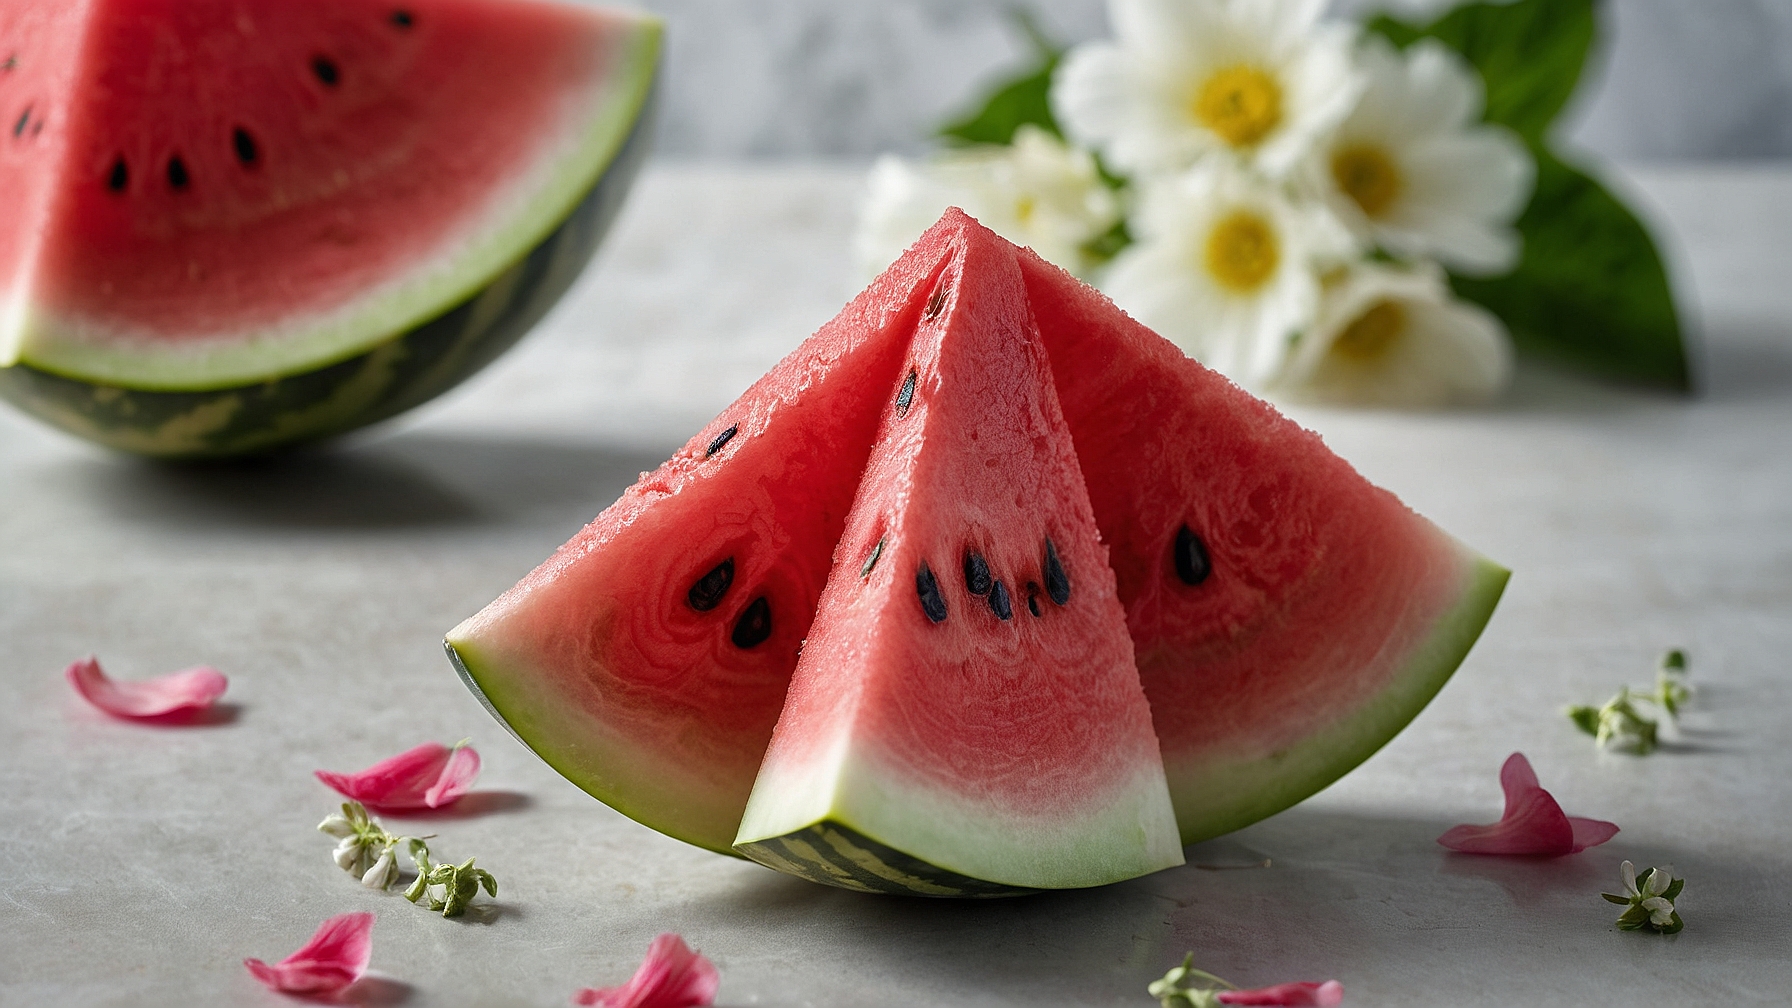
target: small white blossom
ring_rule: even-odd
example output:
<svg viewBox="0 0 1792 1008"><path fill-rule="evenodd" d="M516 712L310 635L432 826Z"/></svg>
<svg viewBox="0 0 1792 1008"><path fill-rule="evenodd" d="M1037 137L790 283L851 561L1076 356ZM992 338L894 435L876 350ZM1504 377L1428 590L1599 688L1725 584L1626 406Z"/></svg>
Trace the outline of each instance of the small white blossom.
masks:
<svg viewBox="0 0 1792 1008"><path fill-rule="evenodd" d="M1299 205L1289 200L1282 188L1218 159L1181 174L1148 182L1130 225L1136 241L1115 258L1102 287L1119 306L1199 360L1247 386L1260 386L1281 371L1293 334L1312 325L1319 302L1318 272L1353 252L1348 233L1318 204Z"/></svg>
<svg viewBox="0 0 1792 1008"><path fill-rule="evenodd" d="M358 865L362 864L365 848L363 840L355 835L341 839L333 852L333 859L338 866L346 871L356 872Z"/></svg>
<svg viewBox="0 0 1792 1008"><path fill-rule="evenodd" d="M1340 405L1373 405L1420 408L1486 401L1504 388L1512 370L1509 338L1499 320L1478 306L1454 298L1440 272L1434 268L1403 269L1364 261L1329 276L1313 325L1300 334L1284 370L1268 385L1271 394L1280 399Z"/></svg>
<svg viewBox="0 0 1792 1008"><path fill-rule="evenodd" d="M1617 921L1618 929L1627 931L1650 930L1665 934L1677 933L1684 927L1674 902L1684 887L1684 880L1675 878L1671 866L1663 866L1648 870L1643 881L1639 884L1634 864L1626 859L1620 867L1624 890L1621 894L1602 893L1603 899L1627 908Z"/></svg>
<svg viewBox="0 0 1792 1008"><path fill-rule="evenodd" d="M1012 144L944 151L920 163L886 155L873 166L855 238L855 256L868 274L875 274L891 263L950 207L957 206L1009 241L1032 248L1043 258L1086 278L1099 262L1087 249L1090 243L1106 234L1121 219L1117 196L1102 181L1089 152L1068 146L1038 126L1023 125L1016 131Z"/></svg>
<svg viewBox="0 0 1792 1008"><path fill-rule="evenodd" d="M371 868L362 876L361 881L364 886L375 889L383 889L387 887L396 872L396 864L393 848L388 846L379 856Z"/></svg>
<svg viewBox="0 0 1792 1008"><path fill-rule="evenodd" d="M340 813L332 813L319 824L318 830L332 836L340 838L346 838L354 836L356 832L356 827L352 822Z"/></svg>
<svg viewBox="0 0 1792 1008"><path fill-rule="evenodd" d="M1068 55L1051 88L1054 111L1072 137L1096 148L1116 168L1131 173L1174 173L1212 155L1229 156L1273 177L1283 178L1350 110L1362 85L1351 59L1354 29L1320 20L1326 0L1109 0L1109 14L1117 39L1078 46Z"/></svg>
<svg viewBox="0 0 1792 1008"><path fill-rule="evenodd" d="M1308 163L1302 180L1315 187L1360 234L1403 257L1433 256L1458 273L1496 274L1508 271L1519 260L1520 236L1510 225L1527 204L1534 180L1535 162L1518 137L1503 127L1482 123L1483 85L1477 72L1462 56L1433 39L1422 39L1402 53L1378 36L1366 39L1357 52L1368 86L1351 114Z"/></svg>

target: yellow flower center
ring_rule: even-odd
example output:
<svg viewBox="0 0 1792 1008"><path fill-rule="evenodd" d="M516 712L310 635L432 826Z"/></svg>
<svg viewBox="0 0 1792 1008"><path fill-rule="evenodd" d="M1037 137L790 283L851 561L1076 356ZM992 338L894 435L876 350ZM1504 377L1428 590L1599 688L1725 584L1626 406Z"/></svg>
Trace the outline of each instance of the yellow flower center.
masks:
<svg viewBox="0 0 1792 1008"><path fill-rule="evenodd" d="M1359 362L1372 361L1386 354L1406 329L1406 312L1402 306L1392 300L1382 300L1371 307L1346 327L1333 344L1333 349L1343 356Z"/></svg>
<svg viewBox="0 0 1792 1008"><path fill-rule="evenodd" d="M1402 179L1398 168L1382 148L1369 144L1353 144L1340 149L1332 156L1331 169L1337 185L1370 217L1377 217L1395 201L1402 188Z"/></svg>
<svg viewBox="0 0 1792 1008"><path fill-rule="evenodd" d="M1016 219L1024 226L1030 224L1037 208L1037 201L1032 195L1023 195L1017 200L1015 208Z"/></svg>
<svg viewBox="0 0 1792 1008"><path fill-rule="evenodd" d="M1195 120L1217 134L1233 147L1248 147L1258 143L1281 123L1282 115L1282 92L1277 80L1268 72L1249 64L1239 64L1218 70L1197 88L1190 100L1190 109Z"/></svg>
<svg viewBox="0 0 1792 1008"><path fill-rule="evenodd" d="M1205 266L1221 286L1236 293L1247 294L1256 290L1274 273L1279 260L1279 247L1276 234L1267 220L1250 210L1235 210L1220 220L1209 234L1205 250Z"/></svg>

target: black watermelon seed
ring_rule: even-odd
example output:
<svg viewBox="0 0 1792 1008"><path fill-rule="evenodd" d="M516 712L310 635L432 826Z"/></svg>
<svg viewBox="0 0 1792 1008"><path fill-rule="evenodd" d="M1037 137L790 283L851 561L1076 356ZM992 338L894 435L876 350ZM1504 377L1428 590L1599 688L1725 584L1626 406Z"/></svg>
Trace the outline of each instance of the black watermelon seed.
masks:
<svg viewBox="0 0 1792 1008"><path fill-rule="evenodd" d="M1009 592L1001 580L994 580L989 592L989 605L993 613L1005 621L1012 619L1013 613Z"/></svg>
<svg viewBox="0 0 1792 1008"><path fill-rule="evenodd" d="M259 156L258 147L252 135L245 128L237 127L233 131L232 141L236 156L243 165L252 165L257 162Z"/></svg>
<svg viewBox="0 0 1792 1008"><path fill-rule="evenodd" d="M340 75L337 65L327 57L319 55L312 59L311 68L318 79L326 86L334 87L339 83Z"/></svg>
<svg viewBox="0 0 1792 1008"><path fill-rule="evenodd" d="M169 185L176 190L185 189L190 183L190 177L183 160L178 154L169 159L166 172Z"/></svg>
<svg viewBox="0 0 1792 1008"><path fill-rule="evenodd" d="M738 424L729 427L716 436L709 444L706 451L705 458L713 456L725 446L735 435L738 431Z"/></svg>
<svg viewBox="0 0 1792 1008"><path fill-rule="evenodd" d="M1027 587L1028 593L1027 604L1030 612L1036 617L1043 616L1038 603L1038 595L1040 588L1037 582L1028 582Z"/></svg>
<svg viewBox="0 0 1792 1008"><path fill-rule="evenodd" d="M926 305L924 312L924 320L931 320L937 317L943 309L948 293L947 288L942 286L933 293Z"/></svg>
<svg viewBox="0 0 1792 1008"><path fill-rule="evenodd" d="M115 192L123 192L128 184L128 168L123 158L119 157L114 163L109 174L107 184L110 189Z"/></svg>
<svg viewBox="0 0 1792 1008"><path fill-rule="evenodd" d="M917 378L916 370L911 369L904 381L897 396L896 403L898 417L905 416L911 405L913 399Z"/></svg>
<svg viewBox="0 0 1792 1008"><path fill-rule="evenodd" d="M876 565L884 548L887 537L879 539L861 569L861 578L868 577Z"/></svg>
<svg viewBox="0 0 1792 1008"><path fill-rule="evenodd" d="M397 27L403 29L408 29L414 25L414 18L409 10L400 9L393 12L390 19L392 24Z"/></svg>
<svg viewBox="0 0 1792 1008"><path fill-rule="evenodd" d="M719 604L732 584L734 573L734 560L730 556L698 579L687 592L687 602L695 611L704 612L712 610Z"/></svg>
<svg viewBox="0 0 1792 1008"><path fill-rule="evenodd" d="M25 128L28 124L33 110L33 106L27 106L18 118L12 131L14 137L17 138L23 135Z"/></svg>
<svg viewBox="0 0 1792 1008"><path fill-rule="evenodd" d="M765 641L771 635L772 629L771 611L766 596L760 596L752 601L736 622L730 638L734 645L742 649L750 649Z"/></svg>
<svg viewBox="0 0 1792 1008"><path fill-rule="evenodd" d="M1187 585L1196 586L1205 581L1212 573L1210 556L1202 540L1184 523L1177 532L1172 552L1175 568L1180 579Z"/></svg>
<svg viewBox="0 0 1792 1008"><path fill-rule="evenodd" d="M1048 536L1045 542L1045 556L1044 571L1046 592L1053 602L1061 606L1066 605L1070 597L1070 584L1065 570L1051 540Z"/></svg>
<svg viewBox="0 0 1792 1008"><path fill-rule="evenodd" d="M964 574L967 590L976 595L983 595L990 591L992 583L991 572L984 558L975 552L967 552L964 561Z"/></svg>
<svg viewBox="0 0 1792 1008"><path fill-rule="evenodd" d="M943 622L947 617L947 605L941 594L934 574L924 560L918 570L916 577L917 592L924 612L933 623Z"/></svg>

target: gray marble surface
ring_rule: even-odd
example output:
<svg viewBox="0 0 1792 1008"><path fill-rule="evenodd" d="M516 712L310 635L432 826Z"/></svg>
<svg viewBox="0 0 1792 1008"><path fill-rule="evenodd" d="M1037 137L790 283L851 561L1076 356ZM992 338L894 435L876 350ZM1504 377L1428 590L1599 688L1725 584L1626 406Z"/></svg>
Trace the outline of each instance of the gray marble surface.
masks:
<svg viewBox="0 0 1792 1008"><path fill-rule="evenodd" d="M244 467L172 468L111 456L3 412L0 420L0 1005L273 1005L239 960L283 957L328 914L373 910L375 979L356 991L365 1004L559 1006L577 987L621 982L656 932L680 931L721 966L723 1005L1150 1005L1144 986L1191 948L1202 966L1247 984L1338 977L1351 1005L1784 1003L1792 980L1792 745L1784 726L1792 704L1792 381L1792 168L1635 170L1632 185L1680 235L1706 337L1704 395L1687 401L1527 371L1505 403L1483 412L1415 415L1315 411L1299 414L1366 473L1516 572L1503 605L1456 678L1402 736L1337 785L1281 816L1189 851L1191 865L1114 887L979 904L879 898L826 889L661 838L586 797L505 735L458 684L438 647L442 632L513 582L844 302L857 286L846 257L857 169L796 165L743 168L659 164L650 170L594 269L538 334L465 389L397 424L333 449ZM460 811L393 824L437 834L440 855L478 858L502 880L502 897L479 915L451 922L360 887L333 866L315 823L334 803L311 770L357 768L417 741L469 736L488 768ZM1432 841L1446 826L1498 817L1498 764L1522 749L1569 812L1615 820L1624 830L1607 846L1545 862L1451 856ZM1597 755L1559 711L1648 678L1657 653L1687 647L1699 696L1682 741L1647 759ZM182 729L119 723L83 706L61 681L62 665L92 651L122 678L210 662L232 678L217 722ZM1618 933L1599 891L1616 887L1619 860L1673 864L1688 879L1677 938ZM1205 869L1266 857L1268 869Z"/></svg>

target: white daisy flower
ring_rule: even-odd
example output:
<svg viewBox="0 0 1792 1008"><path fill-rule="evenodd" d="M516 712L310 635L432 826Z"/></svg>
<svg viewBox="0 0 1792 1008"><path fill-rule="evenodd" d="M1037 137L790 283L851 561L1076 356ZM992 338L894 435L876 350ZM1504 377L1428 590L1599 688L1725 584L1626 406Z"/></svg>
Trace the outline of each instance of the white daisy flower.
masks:
<svg viewBox="0 0 1792 1008"><path fill-rule="evenodd" d="M1480 75L1458 54L1433 39L1421 39L1402 54L1383 38L1373 37L1358 48L1358 59L1368 82L1360 102L1310 164L1309 177L1326 193L1339 215L1361 233L1401 257L1433 256L1458 272L1482 275L1503 273L1516 265L1521 247L1519 234L1510 226L1529 200L1535 173L1534 161L1519 138L1503 127L1482 123L1483 91Z"/></svg>
<svg viewBox="0 0 1792 1008"><path fill-rule="evenodd" d="M1082 45L1072 51L1054 79L1051 95L1055 113L1072 137L1098 149L1111 165L1126 172L1148 173L1181 170L1209 154L1227 152L1278 179L1296 166L1350 111L1362 84L1351 59L1353 28L1319 21L1326 0L1110 0L1109 10L1117 40Z"/></svg>
<svg viewBox="0 0 1792 1008"><path fill-rule="evenodd" d="M1278 398L1321 403L1422 408L1488 400L1505 386L1512 370L1509 338L1498 319L1478 306L1454 298L1437 268L1401 269L1374 263L1357 263L1328 280L1314 325L1300 335L1284 369L1270 387Z"/></svg>
<svg viewBox="0 0 1792 1008"><path fill-rule="evenodd" d="M1259 385L1280 370L1292 334L1312 324L1320 295L1315 271L1352 253L1348 232L1319 204L1295 205L1281 189L1223 160L1214 160L1179 175L1154 180L1145 186L1138 210L1130 219L1135 242L1114 259L1103 287L1120 306L1197 359L1246 385Z"/></svg>
<svg viewBox="0 0 1792 1008"><path fill-rule="evenodd" d="M1085 278L1098 263L1084 250L1087 244L1109 231L1122 216L1116 194L1100 179L1092 154L1067 145L1036 125L1022 125L1009 146L989 146L944 152L918 164L887 155L874 164L855 240L855 254L868 273L879 272L896 258L950 206L957 206L1008 240L1031 248L1045 259Z"/></svg>

